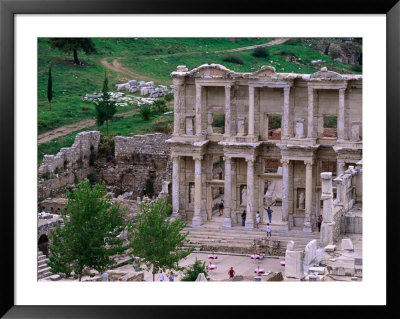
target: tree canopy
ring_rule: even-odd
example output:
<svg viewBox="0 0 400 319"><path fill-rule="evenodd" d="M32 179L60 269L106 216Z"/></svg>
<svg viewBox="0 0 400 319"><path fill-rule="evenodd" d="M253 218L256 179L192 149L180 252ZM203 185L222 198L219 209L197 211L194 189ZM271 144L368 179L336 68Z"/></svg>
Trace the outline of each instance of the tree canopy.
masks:
<svg viewBox="0 0 400 319"><path fill-rule="evenodd" d="M117 110L116 103L112 98L109 92L107 75L106 74L103 83L102 93L102 97L95 101L96 109L96 120L98 125L100 126L106 123L107 136L109 131L108 128L109 121L112 120Z"/></svg>
<svg viewBox="0 0 400 319"><path fill-rule="evenodd" d="M96 53L97 49L92 39L88 38L51 38L50 41L51 48L56 48L65 52L73 52L74 62L76 64L81 64L78 58L78 51L83 51L88 54Z"/></svg>
<svg viewBox="0 0 400 319"><path fill-rule="evenodd" d="M140 212L136 217L136 222L133 229L132 236L132 246L133 250L131 254L141 258L148 271L152 268L153 282L159 269L168 270L166 269L179 271L185 269L177 264L179 261L187 257L193 250L193 247L185 250L183 246L188 241L186 238L189 232L181 233L187 223L179 219L172 220L168 217L168 213L171 209L171 205L167 204L165 200L161 199L157 199L154 203L147 204L147 203L141 205Z"/></svg>
<svg viewBox="0 0 400 319"><path fill-rule="evenodd" d="M53 273L62 273L69 277L73 275L79 278L79 282L82 276L90 269L94 269L101 273L115 263L112 257L126 251L130 245L124 245L124 240L119 235L125 230L129 231L131 227L130 222L124 221L123 212L119 212L119 203L112 205L109 196L106 197L106 192L104 183L95 185L91 189L89 180L85 180L79 184L78 188L72 193L67 191L67 199L66 209L67 213L63 212L62 216L64 224L63 227L58 226L50 235L52 243L49 247L50 252L49 259L49 265Z"/></svg>

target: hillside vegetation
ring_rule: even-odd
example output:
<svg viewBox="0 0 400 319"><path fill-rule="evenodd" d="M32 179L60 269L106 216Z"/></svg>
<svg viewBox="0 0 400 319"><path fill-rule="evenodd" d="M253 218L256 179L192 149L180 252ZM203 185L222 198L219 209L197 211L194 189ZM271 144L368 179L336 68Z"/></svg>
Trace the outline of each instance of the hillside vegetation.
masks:
<svg viewBox="0 0 400 319"><path fill-rule="evenodd" d="M68 124L95 117L95 104L82 100L86 93L101 92L105 71L108 77L110 90L115 91L115 84L125 82L134 78L138 80L153 80L155 84L172 85L170 74L179 65L186 65L189 70L205 63L219 63L234 71L243 72L254 72L263 65L275 66L277 72L314 73L324 66L340 73L361 73L361 67L356 68L350 64L339 62L337 48L343 41L336 39L291 39L285 43L267 47L267 56L253 56L253 50L233 52L220 52L232 49L266 43L273 38L126 38L93 38L98 53L90 55L79 52L79 58L84 64L74 65L72 53L66 53L50 47L49 39L39 37L38 42L38 134L48 132ZM110 123L110 133L128 135L152 131L150 124L157 118L153 117L145 123L139 116L133 115ZM39 145L39 162L44 154L54 154L62 147L71 146L76 132ZM47 98L47 87L49 64L52 69L53 96L51 112ZM104 67L105 62L111 64L117 59L124 70L118 72ZM118 109L117 114L136 108L129 105ZM361 50L361 43L353 41L351 45ZM324 60L323 64L313 64L313 60ZM326 43L335 43L337 47L332 46L326 49ZM99 129L95 126L86 129ZM229 59L226 54L233 56ZM136 74L136 78L131 75Z"/></svg>

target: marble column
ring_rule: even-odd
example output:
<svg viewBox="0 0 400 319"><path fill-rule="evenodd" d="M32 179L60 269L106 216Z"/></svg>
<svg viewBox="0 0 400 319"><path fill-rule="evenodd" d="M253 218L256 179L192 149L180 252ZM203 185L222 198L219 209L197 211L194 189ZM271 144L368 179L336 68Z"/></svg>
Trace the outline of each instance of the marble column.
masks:
<svg viewBox="0 0 400 319"><path fill-rule="evenodd" d="M248 135L250 136L254 136L254 94L255 88L251 86L249 86L249 108L248 127Z"/></svg>
<svg viewBox="0 0 400 319"><path fill-rule="evenodd" d="M282 167L283 180L282 197L282 221L286 222L288 221L289 207L289 160L285 160L281 159Z"/></svg>
<svg viewBox="0 0 400 319"><path fill-rule="evenodd" d="M311 161L305 161L306 169L306 175L305 206L305 217L303 231L308 232L312 232L311 218L312 200L312 166L313 162Z"/></svg>
<svg viewBox="0 0 400 319"><path fill-rule="evenodd" d="M198 84L196 84L196 103L195 108L196 136L201 136L202 134L202 86Z"/></svg>
<svg viewBox="0 0 400 319"><path fill-rule="evenodd" d="M225 128L224 135L228 137L231 135L231 87L232 86L229 85L225 86Z"/></svg>
<svg viewBox="0 0 400 319"><path fill-rule="evenodd" d="M192 221L192 226L194 227L199 226L203 224L203 221L201 215L201 187L202 187L201 183L201 178L202 176L201 171L201 166L202 156L192 156L195 161L195 188L194 209L194 215Z"/></svg>
<svg viewBox="0 0 400 319"><path fill-rule="evenodd" d="M313 133L314 125L313 126L314 119L313 121L314 115L314 90L312 87L308 87L308 122L307 137L308 139L312 139L313 137Z"/></svg>
<svg viewBox="0 0 400 319"><path fill-rule="evenodd" d="M284 96L283 115L283 122L282 129L283 127L282 136L284 138L288 138L289 136L289 120L290 114L289 105L290 87L288 86L286 87L284 87Z"/></svg>
<svg viewBox="0 0 400 319"><path fill-rule="evenodd" d="M232 201L232 171L231 158L229 157L225 157L224 160L225 171L224 190L224 215L222 227L232 227L231 213Z"/></svg>
<svg viewBox="0 0 400 319"><path fill-rule="evenodd" d="M184 113L184 84L183 86L184 81L180 79L175 79L173 80L174 88L174 129L173 134L177 136L180 132L181 121L182 117L182 113Z"/></svg>
<svg viewBox="0 0 400 319"><path fill-rule="evenodd" d="M180 158L177 156L172 156L173 167L172 168L172 217L177 217L179 214L179 174L179 162Z"/></svg>
<svg viewBox="0 0 400 319"><path fill-rule="evenodd" d="M343 88L339 89L339 103L338 108L337 127L337 137L339 141L341 141L345 140L345 132L344 128L345 114L345 97L344 99L345 90L346 89Z"/></svg>
<svg viewBox="0 0 400 319"><path fill-rule="evenodd" d="M332 173L330 172L323 172L320 174L321 178L321 200L323 200L323 220L325 223L329 223L333 222L333 203L332 182Z"/></svg>
<svg viewBox="0 0 400 319"><path fill-rule="evenodd" d="M247 163L247 202L246 213L247 213L246 217L245 228L254 228L254 159L246 159Z"/></svg>

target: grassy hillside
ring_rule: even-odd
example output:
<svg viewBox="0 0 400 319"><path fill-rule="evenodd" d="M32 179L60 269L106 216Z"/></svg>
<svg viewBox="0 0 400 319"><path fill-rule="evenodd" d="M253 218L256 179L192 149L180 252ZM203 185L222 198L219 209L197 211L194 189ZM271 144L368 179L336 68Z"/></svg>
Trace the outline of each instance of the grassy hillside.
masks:
<svg viewBox="0 0 400 319"><path fill-rule="evenodd" d="M100 92L105 72L107 72L110 90L115 90L115 84L125 82L134 77L126 73L107 70L102 64L102 60L106 61L111 64L114 59L119 58L118 62L128 70L151 79L157 84L171 84L170 73L175 70L177 65L186 65L189 70L205 63L219 63L234 71L243 72L254 72L263 65L270 65L275 67L277 72L312 73L318 71L321 65L312 64L311 60L323 60L327 62L322 65L340 73L356 73L350 65L338 62L332 57L318 50L318 42L310 46L309 41L290 40L282 44L268 47L269 56L265 58L259 58L252 56L252 50L229 53L218 51L249 46L269 42L273 38L244 38L238 39L218 38L93 38L98 54L89 55L79 52L79 59L84 61L84 65L74 65L72 54L50 49L49 39L39 38L38 43L38 130L39 134L85 119L94 118L95 114L94 104L81 100L85 93ZM128 117L112 123L110 128L111 132L127 135L143 132L148 122L141 123L139 118ZM46 153L56 153L60 147L70 146L77 132L39 146L39 159ZM52 111L50 111L47 95L48 67L52 64L53 90ZM242 64L227 62L223 58L228 54L234 54L243 60ZM118 113L124 112L134 107L127 106L118 108ZM99 129L95 127L90 129Z"/></svg>

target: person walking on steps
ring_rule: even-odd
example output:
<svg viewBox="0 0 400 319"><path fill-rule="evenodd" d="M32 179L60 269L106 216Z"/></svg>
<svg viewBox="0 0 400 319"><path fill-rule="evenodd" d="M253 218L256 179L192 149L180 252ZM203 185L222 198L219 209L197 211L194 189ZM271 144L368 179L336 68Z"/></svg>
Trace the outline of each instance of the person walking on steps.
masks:
<svg viewBox="0 0 400 319"><path fill-rule="evenodd" d="M266 227L267 235L267 239L269 237L271 240L271 227L269 223L268 222Z"/></svg>
<svg viewBox="0 0 400 319"><path fill-rule="evenodd" d="M242 226L245 226L246 214L246 212L245 209L241 215L242 221Z"/></svg>
<svg viewBox="0 0 400 319"><path fill-rule="evenodd" d="M272 214L273 210L268 206L266 210L268 215L269 223L272 223Z"/></svg>
<svg viewBox="0 0 400 319"><path fill-rule="evenodd" d="M160 282L164 281L164 275L161 269L160 268L159 276L159 280Z"/></svg>
<svg viewBox="0 0 400 319"><path fill-rule="evenodd" d="M223 201L222 199L219 205L219 216L222 216L223 215L223 211L224 207Z"/></svg>

